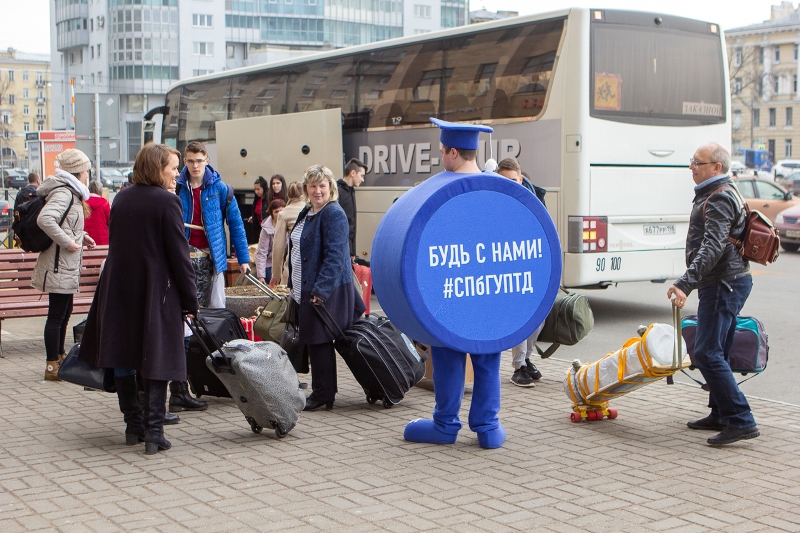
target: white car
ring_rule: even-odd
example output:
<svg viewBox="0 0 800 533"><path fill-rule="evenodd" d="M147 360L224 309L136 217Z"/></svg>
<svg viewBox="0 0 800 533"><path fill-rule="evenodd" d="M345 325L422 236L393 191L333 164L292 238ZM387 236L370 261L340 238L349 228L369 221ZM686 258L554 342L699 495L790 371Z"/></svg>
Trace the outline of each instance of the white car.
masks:
<svg viewBox="0 0 800 533"><path fill-rule="evenodd" d="M781 177L785 177L792 173L800 169L800 160L787 160L779 160L773 168L773 176L776 178Z"/></svg>
<svg viewBox="0 0 800 533"><path fill-rule="evenodd" d="M736 175L747 170L747 168L743 162L737 161L733 160L735 161L731 161L729 170L732 174Z"/></svg>

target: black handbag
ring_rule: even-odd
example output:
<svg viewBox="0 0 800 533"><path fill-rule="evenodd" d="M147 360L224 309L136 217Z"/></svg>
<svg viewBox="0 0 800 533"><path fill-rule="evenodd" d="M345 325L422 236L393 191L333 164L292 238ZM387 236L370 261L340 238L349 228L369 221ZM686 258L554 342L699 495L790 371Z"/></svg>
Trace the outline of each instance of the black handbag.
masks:
<svg viewBox="0 0 800 533"><path fill-rule="evenodd" d="M75 344L71 349L61 364L58 371L58 378L64 381L78 385L88 389L99 390L115 394L116 390L114 380L113 369L106 369L97 367L89 363L83 362L78 359L80 344Z"/></svg>
<svg viewBox="0 0 800 533"><path fill-rule="evenodd" d="M296 372L304 374L310 372L307 346L300 343L298 322L299 306L290 296L287 296L288 304L286 310L286 324L281 339L280 345L285 350L290 361Z"/></svg>

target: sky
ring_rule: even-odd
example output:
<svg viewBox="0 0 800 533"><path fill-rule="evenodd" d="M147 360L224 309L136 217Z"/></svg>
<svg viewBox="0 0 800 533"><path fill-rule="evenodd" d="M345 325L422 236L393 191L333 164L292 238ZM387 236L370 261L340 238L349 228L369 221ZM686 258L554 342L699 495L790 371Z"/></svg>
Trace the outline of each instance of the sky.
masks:
<svg viewBox="0 0 800 533"><path fill-rule="evenodd" d="M643 10L677 15L719 23L723 29L743 26L760 22L769 19L771 5L779 4L781 0L671 0L667 1L653 0L647 1L635 0L470 0L470 10L485 8L491 11L504 10L514 10L523 15L571 7L582 7ZM49 4L54 0L0 0L0 49L4 50L10 47L26 52L50 54Z"/></svg>

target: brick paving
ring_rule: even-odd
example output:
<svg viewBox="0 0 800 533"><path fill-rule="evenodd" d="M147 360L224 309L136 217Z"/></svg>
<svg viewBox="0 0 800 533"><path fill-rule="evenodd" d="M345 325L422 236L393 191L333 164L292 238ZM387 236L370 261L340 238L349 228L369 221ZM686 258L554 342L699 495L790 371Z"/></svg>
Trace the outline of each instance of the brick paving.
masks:
<svg viewBox="0 0 800 533"><path fill-rule="evenodd" d="M174 447L155 456L143 456L143 446L124 445L124 426L114 395L85 391L67 383L43 382L42 319L4 321L2 337L6 359L0 359L0 532L35 531L92 532L145 531L165 532L272 531L460 531L618 532L800 531L797 501L800 496L800 407L759 400L750 400L763 436L716 450L704 443L710 432L689 431L684 422L705 415L705 394L698 388L659 382L613 402L620 414L617 420L574 424L569 421L570 403L560 384L570 349L538 365L545 377L533 390L510 385L510 356L504 353L502 418L509 438L501 450L481 450L473 433L464 427L455 445L437 446L402 441L403 426L411 419L430 416L434 398L429 390L414 387L401 404L391 409L366 404L363 393L339 359L339 393L333 411L304 412L296 428L282 441L271 433L253 434L232 401L210 398L208 412L181 414L181 423L165 430Z"/></svg>

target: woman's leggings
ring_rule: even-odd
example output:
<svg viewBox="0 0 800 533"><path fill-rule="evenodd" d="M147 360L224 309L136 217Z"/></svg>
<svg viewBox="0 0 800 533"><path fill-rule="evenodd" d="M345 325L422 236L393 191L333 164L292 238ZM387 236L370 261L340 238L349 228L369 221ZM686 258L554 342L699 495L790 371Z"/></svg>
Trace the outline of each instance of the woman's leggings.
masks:
<svg viewBox="0 0 800 533"><path fill-rule="evenodd" d="M54 361L58 359L58 355L65 352L65 338L69 321L73 308L73 294L68 294L48 293L49 301L48 314L44 329L44 337L46 353L46 357L48 361Z"/></svg>

